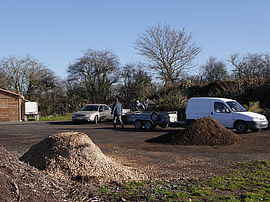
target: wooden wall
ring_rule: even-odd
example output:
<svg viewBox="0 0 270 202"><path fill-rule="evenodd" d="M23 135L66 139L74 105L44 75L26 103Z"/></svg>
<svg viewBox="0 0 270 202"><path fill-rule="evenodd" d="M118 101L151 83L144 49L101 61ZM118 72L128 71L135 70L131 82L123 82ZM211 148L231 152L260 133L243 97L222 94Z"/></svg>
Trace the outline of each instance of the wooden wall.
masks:
<svg viewBox="0 0 270 202"><path fill-rule="evenodd" d="M0 121L20 121L22 117L21 116L21 100L18 96L11 94L3 92L0 92Z"/></svg>

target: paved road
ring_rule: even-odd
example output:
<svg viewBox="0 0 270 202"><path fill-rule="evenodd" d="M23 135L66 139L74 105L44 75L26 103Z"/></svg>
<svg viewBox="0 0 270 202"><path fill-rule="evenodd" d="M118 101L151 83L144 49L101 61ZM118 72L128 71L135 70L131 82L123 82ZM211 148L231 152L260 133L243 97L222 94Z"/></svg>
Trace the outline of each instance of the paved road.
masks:
<svg viewBox="0 0 270 202"><path fill-rule="evenodd" d="M94 124L74 124L69 121L62 122L58 121L54 122L41 122L4 122L0 123L0 144L10 151L16 153L20 154L25 151L29 149L32 145L37 143L49 136L60 132L75 131L86 133L91 139L94 143L98 145L115 144L122 144L120 143L128 144L139 143L139 142L143 143L145 139L148 139L168 132L171 129L158 129L149 131L145 130L138 131L134 129L133 125L128 125L123 129L119 127L115 129L112 127L112 123L108 122L100 123L96 125Z"/></svg>
<svg viewBox="0 0 270 202"><path fill-rule="evenodd" d="M70 122L43 122L24 122L0 123L0 144L4 146L7 150L20 157L25 152L33 145L39 142L45 138L56 133L68 131L77 131L86 133L96 145L98 145L105 154L115 159L125 165L137 168L146 172L152 179L167 179L190 178L204 177L223 173L236 162L260 160L270 160L270 130L262 131L258 133L250 133L241 135L246 141L240 144L234 145L212 146L194 146L172 145L150 144L145 142L145 140L167 133L172 129L157 129L149 131L145 130L137 131L130 124L124 129L119 128L115 129L112 128L112 123L102 123L97 125L91 124L83 124L75 125Z"/></svg>

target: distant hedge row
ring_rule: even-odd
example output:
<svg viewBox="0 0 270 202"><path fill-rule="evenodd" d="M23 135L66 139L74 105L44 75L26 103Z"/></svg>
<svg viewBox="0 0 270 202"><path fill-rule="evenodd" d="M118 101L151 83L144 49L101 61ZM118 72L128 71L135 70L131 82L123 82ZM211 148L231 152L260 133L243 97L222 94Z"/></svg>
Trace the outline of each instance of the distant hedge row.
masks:
<svg viewBox="0 0 270 202"><path fill-rule="evenodd" d="M260 102L260 107L265 108L270 108L270 80L266 80L246 79L247 80L227 81L218 81L202 85L197 85L190 87L187 93L187 97L222 97L234 99L238 101L243 104L247 104L250 102Z"/></svg>
<svg viewBox="0 0 270 202"><path fill-rule="evenodd" d="M153 95L152 98L155 102L155 108L162 110L173 110L186 108L185 107L187 100L191 97L222 97L227 98L234 99L241 103L241 104L249 106L251 102L258 103L260 108L267 109L270 111L270 79L265 80L255 79L247 79L243 80L237 80L217 81L209 83L204 84L200 84L190 83L187 86L187 82L181 83L177 86L162 89Z"/></svg>

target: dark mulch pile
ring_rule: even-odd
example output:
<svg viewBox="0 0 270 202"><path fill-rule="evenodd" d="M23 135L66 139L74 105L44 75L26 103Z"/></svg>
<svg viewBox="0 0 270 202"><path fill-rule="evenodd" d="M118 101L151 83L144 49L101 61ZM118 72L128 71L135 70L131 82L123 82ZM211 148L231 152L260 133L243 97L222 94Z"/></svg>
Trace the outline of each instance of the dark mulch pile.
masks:
<svg viewBox="0 0 270 202"><path fill-rule="evenodd" d="M62 185L61 185L54 179L46 175L40 171L24 163L19 161L16 157L8 152L4 147L0 145L0 183L1 181L0 190L0 201L61 201L65 199L66 195Z"/></svg>
<svg viewBox="0 0 270 202"><path fill-rule="evenodd" d="M56 178L68 182L85 182L93 184L98 183L120 182L127 181L144 179L144 175L138 173L137 170L124 166L118 163L113 159L104 155L98 146L94 144L86 134L77 132L66 132L64 133L60 133L50 136L39 143L31 147L20 159Z"/></svg>
<svg viewBox="0 0 270 202"><path fill-rule="evenodd" d="M170 133L151 139L145 141L151 143L169 144L176 145L228 145L241 142L243 139L238 135L227 129L214 119L210 117L204 117L204 118L196 120L192 127L184 130L177 130Z"/></svg>

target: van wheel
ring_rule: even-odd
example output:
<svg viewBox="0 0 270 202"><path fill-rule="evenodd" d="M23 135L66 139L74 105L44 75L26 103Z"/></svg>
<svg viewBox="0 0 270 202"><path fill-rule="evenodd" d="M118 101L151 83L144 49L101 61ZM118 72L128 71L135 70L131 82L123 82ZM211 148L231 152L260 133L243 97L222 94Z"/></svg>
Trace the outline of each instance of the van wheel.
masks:
<svg viewBox="0 0 270 202"><path fill-rule="evenodd" d="M248 129L247 124L243 121L239 121L235 124L235 128L237 132L237 133L241 134L246 133Z"/></svg>
<svg viewBox="0 0 270 202"><path fill-rule="evenodd" d="M142 127L142 122L140 121L135 121L134 123L134 127L137 129L141 129Z"/></svg>

